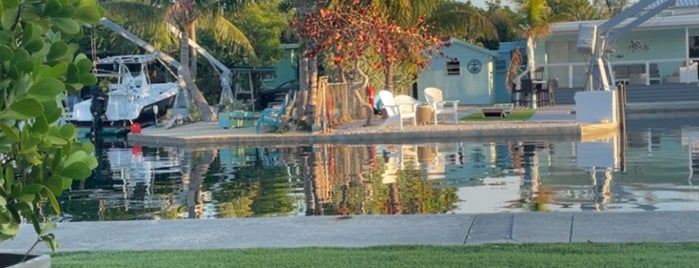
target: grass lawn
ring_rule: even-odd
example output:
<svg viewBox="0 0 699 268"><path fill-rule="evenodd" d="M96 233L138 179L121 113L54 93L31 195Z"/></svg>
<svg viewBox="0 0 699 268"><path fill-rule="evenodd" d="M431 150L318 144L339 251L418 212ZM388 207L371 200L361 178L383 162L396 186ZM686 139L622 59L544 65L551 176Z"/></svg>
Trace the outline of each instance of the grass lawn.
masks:
<svg viewBox="0 0 699 268"><path fill-rule="evenodd" d="M309 248L275 249L202 250L154 251L130 252L79 252L59 253L52 256L52 267L567 267L694 267L699 259L699 243L627 243L619 244L577 243L567 244L494 244L474 246L392 246L361 248Z"/></svg>
<svg viewBox="0 0 699 268"><path fill-rule="evenodd" d="M490 118L483 118L482 114L479 109L478 111L470 114L461 118L460 121L527 121L536 113L536 109L522 109L514 110L504 118L488 117Z"/></svg>

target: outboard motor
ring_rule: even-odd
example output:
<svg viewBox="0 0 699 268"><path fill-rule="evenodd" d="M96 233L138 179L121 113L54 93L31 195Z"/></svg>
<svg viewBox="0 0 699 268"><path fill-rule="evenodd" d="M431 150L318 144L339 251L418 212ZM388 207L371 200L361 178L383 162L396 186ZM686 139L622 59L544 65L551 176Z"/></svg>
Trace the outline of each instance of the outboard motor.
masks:
<svg viewBox="0 0 699 268"><path fill-rule="evenodd" d="M91 101L90 110L92 117L91 137L93 141L98 137L98 133L102 131L103 119L105 113L107 108L108 96L98 87L94 87L92 91L92 97Z"/></svg>

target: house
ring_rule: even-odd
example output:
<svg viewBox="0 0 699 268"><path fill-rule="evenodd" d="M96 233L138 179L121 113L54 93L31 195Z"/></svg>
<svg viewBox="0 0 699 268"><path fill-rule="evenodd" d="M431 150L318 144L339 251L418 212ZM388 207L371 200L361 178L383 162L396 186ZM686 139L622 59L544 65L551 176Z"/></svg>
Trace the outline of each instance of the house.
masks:
<svg viewBox="0 0 699 268"><path fill-rule="evenodd" d="M441 49L444 56L434 55L430 65L420 72L417 79L418 97L419 100L425 100L423 89L427 87L436 87L442 89L444 95L444 99L451 100L459 100L459 105L490 104L494 103L494 61L498 54L486 49L457 39L451 38L448 45Z"/></svg>
<svg viewBox="0 0 699 268"><path fill-rule="evenodd" d="M644 85L670 83L690 83L699 81L697 67L699 59L699 4L694 6L680 7L668 9L639 25L617 39L612 45L612 49L608 51L615 81L629 84ZM535 57L537 67L544 67L543 79L558 78L560 87L577 88L584 88L586 77L585 73L589 64L589 56L577 52L577 41L580 24L599 24L604 21L578 21L550 24L552 34L544 40L538 40ZM632 22L633 18L623 21L612 29L620 29Z"/></svg>
<svg viewBox="0 0 699 268"><path fill-rule="evenodd" d="M278 63L273 66L274 72L270 75L264 78L262 82L265 88L274 88L288 81L293 80L298 80L299 75L298 72L298 61L300 45L297 43L292 44L281 44L285 52L284 56Z"/></svg>

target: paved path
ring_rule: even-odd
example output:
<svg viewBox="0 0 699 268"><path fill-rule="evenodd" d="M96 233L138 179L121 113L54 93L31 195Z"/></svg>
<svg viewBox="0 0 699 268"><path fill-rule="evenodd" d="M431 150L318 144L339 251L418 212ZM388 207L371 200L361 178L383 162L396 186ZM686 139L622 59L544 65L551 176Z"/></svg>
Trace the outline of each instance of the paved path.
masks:
<svg viewBox="0 0 699 268"><path fill-rule="evenodd" d="M229 219L89 222L60 223L55 232L62 251L129 250L252 248L323 247L362 247L384 245L474 245L488 243L559 243L582 242L642 242L646 241L669 242L699 241L699 230L695 227L699 221L699 211L683 212L607 212L545 213L513 213L381 216L354 216L347 218L325 216ZM32 226L22 226L18 239L0 244L0 252L21 252L29 248L35 237ZM35 253L49 253L45 246L39 245Z"/></svg>

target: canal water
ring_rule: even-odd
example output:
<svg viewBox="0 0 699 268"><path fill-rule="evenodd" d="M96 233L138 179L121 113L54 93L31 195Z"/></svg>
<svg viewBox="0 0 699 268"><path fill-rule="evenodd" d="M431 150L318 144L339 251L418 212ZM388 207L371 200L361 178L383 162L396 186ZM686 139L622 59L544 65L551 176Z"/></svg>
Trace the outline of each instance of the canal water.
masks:
<svg viewBox="0 0 699 268"><path fill-rule="evenodd" d="M64 214L57 217L58 221L93 221L259 217L285 217L319 215L421 214L549 211L608 211L699 210L699 166L699 126L691 115L685 118L646 118L629 120L627 131L583 141L538 140L533 138L492 141L455 140L444 142L409 144L326 144L290 146L222 146L214 148L183 148L130 146L122 141L104 142L98 151L99 167L88 180L77 182L60 199Z"/></svg>

